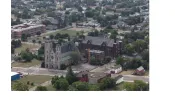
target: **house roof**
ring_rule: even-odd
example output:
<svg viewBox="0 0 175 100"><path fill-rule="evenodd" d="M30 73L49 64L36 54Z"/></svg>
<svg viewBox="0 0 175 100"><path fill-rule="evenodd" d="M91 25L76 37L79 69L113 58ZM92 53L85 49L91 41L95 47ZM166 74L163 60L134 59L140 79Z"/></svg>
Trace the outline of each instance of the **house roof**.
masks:
<svg viewBox="0 0 175 100"><path fill-rule="evenodd" d="M83 39L82 43L87 43L88 41L92 43L90 44L97 45L102 45L102 43L106 43L107 46L112 47L113 47L114 39L111 39L102 37L98 37L86 36L84 40ZM118 40L117 42L119 42Z"/></svg>
<svg viewBox="0 0 175 100"><path fill-rule="evenodd" d="M141 65L140 67L136 69L139 71L145 70L144 69Z"/></svg>
<svg viewBox="0 0 175 100"><path fill-rule="evenodd" d="M97 72L89 72L87 69L86 71L82 71L77 74L77 77L82 77L82 75L84 75L88 74L88 78L95 78L99 79L104 77L109 73Z"/></svg>
<svg viewBox="0 0 175 100"><path fill-rule="evenodd" d="M81 76L89 73L90 72L86 70L87 71L81 71L75 76L79 77L83 77Z"/></svg>
<svg viewBox="0 0 175 100"><path fill-rule="evenodd" d="M15 72L11 72L11 76L13 76L18 74L20 73Z"/></svg>

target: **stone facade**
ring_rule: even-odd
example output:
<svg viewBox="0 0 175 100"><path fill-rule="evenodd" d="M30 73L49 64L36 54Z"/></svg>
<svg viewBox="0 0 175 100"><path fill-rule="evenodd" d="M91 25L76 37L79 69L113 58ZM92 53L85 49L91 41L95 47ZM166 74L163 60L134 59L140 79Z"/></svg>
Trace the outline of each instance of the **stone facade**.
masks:
<svg viewBox="0 0 175 100"><path fill-rule="evenodd" d="M46 41L44 45L45 49L44 53L45 55L44 54L45 58L45 67L48 68L59 69L60 67L60 62L61 56L60 58L61 54L61 49L60 45L55 42L51 41Z"/></svg>
<svg viewBox="0 0 175 100"><path fill-rule="evenodd" d="M60 69L60 65L62 64L66 65L70 65L72 62L70 55L73 51L77 52L78 50L75 45L74 42L67 42L63 44L60 45L56 40L46 40L44 44L44 54L45 64L45 68L54 69Z"/></svg>

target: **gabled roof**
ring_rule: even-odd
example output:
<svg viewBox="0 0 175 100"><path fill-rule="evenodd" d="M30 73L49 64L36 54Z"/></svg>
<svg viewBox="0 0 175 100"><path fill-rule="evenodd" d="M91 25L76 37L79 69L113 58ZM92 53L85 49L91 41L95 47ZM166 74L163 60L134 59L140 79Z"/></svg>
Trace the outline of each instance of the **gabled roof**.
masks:
<svg viewBox="0 0 175 100"><path fill-rule="evenodd" d="M114 39L111 39L102 37L98 37L86 36L84 40L81 42L86 44L88 41L91 41L91 44L96 45L101 45L105 42L107 46L112 47L113 47ZM118 41L117 40L117 42L118 42Z"/></svg>
<svg viewBox="0 0 175 100"><path fill-rule="evenodd" d="M144 69L141 65L140 67L136 69L139 71L145 70Z"/></svg>

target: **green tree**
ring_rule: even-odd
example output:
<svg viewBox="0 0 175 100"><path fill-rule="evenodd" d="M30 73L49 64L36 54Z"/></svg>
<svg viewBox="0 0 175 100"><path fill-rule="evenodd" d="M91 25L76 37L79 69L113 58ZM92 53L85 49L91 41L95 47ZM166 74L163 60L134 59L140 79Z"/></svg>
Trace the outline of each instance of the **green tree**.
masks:
<svg viewBox="0 0 175 100"><path fill-rule="evenodd" d="M13 87L13 90L20 91L28 91L29 90L27 85L23 83L19 82L17 82L13 85L12 89Z"/></svg>
<svg viewBox="0 0 175 100"><path fill-rule="evenodd" d="M15 50L13 46L11 46L11 53L14 54Z"/></svg>
<svg viewBox="0 0 175 100"><path fill-rule="evenodd" d="M62 34L58 33L55 35L55 39L59 39L61 35Z"/></svg>
<svg viewBox="0 0 175 100"><path fill-rule="evenodd" d="M61 64L60 66L60 70L64 70L68 67L64 64Z"/></svg>
<svg viewBox="0 0 175 100"><path fill-rule="evenodd" d="M114 30L113 29L112 34L118 35L118 31Z"/></svg>
<svg viewBox="0 0 175 100"><path fill-rule="evenodd" d="M72 82L72 86L76 88L77 89L79 90L77 91L88 91L89 90L88 85L88 83L86 82L82 82L78 81L73 83Z"/></svg>
<svg viewBox="0 0 175 100"><path fill-rule="evenodd" d="M79 90L74 87L70 85L68 88L68 91L77 91Z"/></svg>
<svg viewBox="0 0 175 100"><path fill-rule="evenodd" d="M54 78L53 76L51 81L52 85L57 81L55 80L59 80L59 77L58 76L54 76Z"/></svg>
<svg viewBox="0 0 175 100"><path fill-rule="evenodd" d="M21 36L21 40L24 41L28 40L27 39L27 35L26 34L22 34Z"/></svg>
<svg viewBox="0 0 175 100"><path fill-rule="evenodd" d="M141 66L142 66L142 62L141 59L135 58L130 61L130 66L127 67L130 69L135 69Z"/></svg>
<svg viewBox="0 0 175 100"><path fill-rule="evenodd" d="M57 90L61 89L60 88L60 84L59 79L54 82L53 87Z"/></svg>
<svg viewBox="0 0 175 100"><path fill-rule="evenodd" d="M110 88L112 88L116 85L115 80L109 77L107 77L103 79L100 81L100 89L102 90Z"/></svg>
<svg viewBox="0 0 175 100"><path fill-rule="evenodd" d="M60 90L67 90L69 86L69 84L67 80L65 79L61 79L59 80Z"/></svg>
<svg viewBox="0 0 175 100"><path fill-rule="evenodd" d="M134 84L129 82L124 82L123 87L124 90L130 91L134 91Z"/></svg>
<svg viewBox="0 0 175 100"><path fill-rule="evenodd" d="M71 66L69 66L67 70L66 78L69 83L70 84L71 84L76 81L78 80L76 76L72 70Z"/></svg>
<svg viewBox="0 0 175 100"><path fill-rule="evenodd" d="M80 33L78 32L77 31L76 36L78 36L79 38Z"/></svg>
<svg viewBox="0 0 175 100"><path fill-rule="evenodd" d="M149 50L144 50L141 54L143 60L147 60L145 61L149 62Z"/></svg>
<svg viewBox="0 0 175 100"><path fill-rule="evenodd" d="M39 44L41 44L41 41L38 41Z"/></svg>
<svg viewBox="0 0 175 100"><path fill-rule="evenodd" d="M111 34L110 37L112 39L116 39L117 34L116 36L116 34Z"/></svg>
<svg viewBox="0 0 175 100"><path fill-rule="evenodd" d="M133 43L135 50L136 51L140 53L141 52L145 49L147 49L147 45L145 41L143 40L137 40L134 42Z"/></svg>
<svg viewBox="0 0 175 100"><path fill-rule="evenodd" d="M78 64L78 62L80 59L80 54L77 52L73 52L70 54L71 58L72 59L74 64Z"/></svg>
<svg viewBox="0 0 175 100"><path fill-rule="evenodd" d="M33 43L36 43L36 40L32 40Z"/></svg>
<svg viewBox="0 0 175 100"><path fill-rule="evenodd" d="M47 87L43 86L36 86L38 87L34 90L37 91L47 91Z"/></svg>
<svg viewBox="0 0 175 100"><path fill-rule="evenodd" d="M20 47L21 45L21 41L19 40L13 40L12 39L11 44L14 48Z"/></svg>
<svg viewBox="0 0 175 100"><path fill-rule="evenodd" d="M89 91L100 91L100 87L98 85L94 84L95 85L90 84L89 87Z"/></svg>
<svg viewBox="0 0 175 100"><path fill-rule="evenodd" d="M69 86L69 84L67 80L63 78L60 78L56 79L53 85L54 88L58 90L67 90Z"/></svg>
<svg viewBox="0 0 175 100"><path fill-rule="evenodd" d="M44 46L41 46L39 50L38 51L38 55L44 55Z"/></svg>
<svg viewBox="0 0 175 100"><path fill-rule="evenodd" d="M20 54L22 59L28 62L30 62L33 58L33 57L32 53L26 51L22 51L21 54Z"/></svg>
<svg viewBox="0 0 175 100"><path fill-rule="evenodd" d="M54 36L52 35L50 35L50 39L54 39Z"/></svg>
<svg viewBox="0 0 175 100"><path fill-rule="evenodd" d="M132 44L126 44L124 48L126 53L129 55L131 55L135 52L134 47Z"/></svg>
<svg viewBox="0 0 175 100"><path fill-rule="evenodd" d="M149 89L148 83L147 85L145 82L144 82L140 80L134 80L134 90L137 91L148 91Z"/></svg>
<svg viewBox="0 0 175 100"><path fill-rule="evenodd" d="M123 65L124 61L124 58L119 56L116 60L116 64L118 64Z"/></svg>

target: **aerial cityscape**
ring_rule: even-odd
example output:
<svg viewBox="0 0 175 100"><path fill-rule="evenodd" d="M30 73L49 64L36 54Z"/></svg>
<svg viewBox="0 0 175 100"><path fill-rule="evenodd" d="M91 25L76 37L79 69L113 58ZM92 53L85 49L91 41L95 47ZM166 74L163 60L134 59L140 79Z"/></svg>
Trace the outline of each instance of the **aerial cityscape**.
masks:
<svg viewBox="0 0 175 100"><path fill-rule="evenodd" d="M149 91L149 16L149 0L11 0L11 91Z"/></svg>

